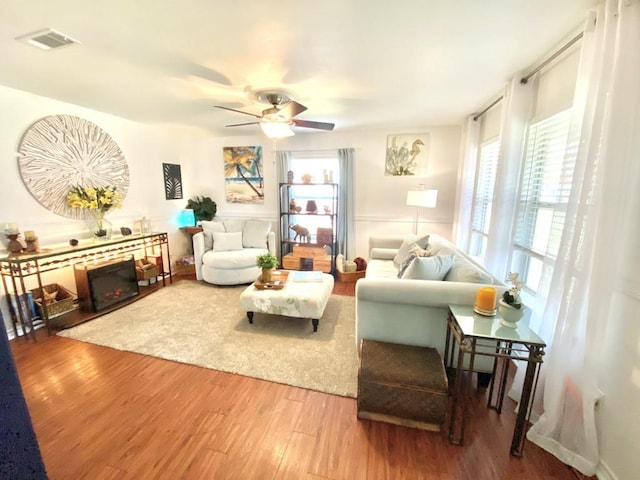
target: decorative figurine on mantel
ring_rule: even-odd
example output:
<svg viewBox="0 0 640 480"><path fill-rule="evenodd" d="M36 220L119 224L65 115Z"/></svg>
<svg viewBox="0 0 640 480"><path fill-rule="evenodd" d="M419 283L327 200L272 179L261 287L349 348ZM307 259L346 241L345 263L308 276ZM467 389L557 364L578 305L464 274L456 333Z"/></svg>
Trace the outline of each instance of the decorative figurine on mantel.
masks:
<svg viewBox="0 0 640 480"><path fill-rule="evenodd" d="M5 225L4 232L6 237L9 241L7 245L7 250L12 254L18 254L22 252L25 246L17 239L20 235L17 224L15 223L6 223Z"/></svg>
<svg viewBox="0 0 640 480"><path fill-rule="evenodd" d="M17 254L22 253L24 247L18 239L21 233L17 232L19 233L14 233L6 234L6 236L9 240L7 247L8 251L13 254Z"/></svg>
<svg viewBox="0 0 640 480"><path fill-rule="evenodd" d="M38 238L35 234L35 232L30 230L24 232L24 237L26 244L26 251L30 253L36 253L40 251L39 245Z"/></svg>

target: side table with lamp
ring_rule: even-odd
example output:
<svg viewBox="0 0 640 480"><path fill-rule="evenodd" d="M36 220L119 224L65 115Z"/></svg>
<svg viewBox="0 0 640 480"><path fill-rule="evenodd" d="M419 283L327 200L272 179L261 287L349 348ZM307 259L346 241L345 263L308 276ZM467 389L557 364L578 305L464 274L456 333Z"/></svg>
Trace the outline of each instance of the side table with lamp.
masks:
<svg viewBox="0 0 640 480"><path fill-rule="evenodd" d="M195 274L195 264L193 256L194 251L193 246L193 236L198 233L204 231L201 226L196 225L196 220L194 210L189 208L181 210L178 220L179 229L187 234L189 239L189 245L187 249L188 255L177 259L174 267L177 275L191 275Z"/></svg>

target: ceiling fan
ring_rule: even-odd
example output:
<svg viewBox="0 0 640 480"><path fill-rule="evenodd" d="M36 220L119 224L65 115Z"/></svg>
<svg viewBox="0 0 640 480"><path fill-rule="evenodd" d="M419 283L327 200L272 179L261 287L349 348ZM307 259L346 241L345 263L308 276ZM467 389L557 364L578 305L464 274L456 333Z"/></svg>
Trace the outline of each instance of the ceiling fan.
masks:
<svg viewBox="0 0 640 480"><path fill-rule="evenodd" d="M278 92L266 91L257 93L256 98L261 102L271 104L271 107L263 110L261 115L255 114L218 105L214 107L251 116L260 120L258 121L227 125L225 127L233 127L258 124L269 138L280 138L295 135L290 127L293 126L325 130L333 130L335 125L332 123L302 120L292 118L308 109L305 106L293 100L291 95L283 92Z"/></svg>

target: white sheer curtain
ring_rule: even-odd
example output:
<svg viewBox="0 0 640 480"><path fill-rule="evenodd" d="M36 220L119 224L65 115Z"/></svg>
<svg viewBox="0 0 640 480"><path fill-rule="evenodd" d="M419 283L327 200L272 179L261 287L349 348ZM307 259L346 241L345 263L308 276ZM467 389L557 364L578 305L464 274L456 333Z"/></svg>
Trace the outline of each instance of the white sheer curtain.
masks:
<svg viewBox="0 0 640 480"><path fill-rule="evenodd" d="M339 207L338 218L338 253L344 254L346 258L353 258L355 254L354 251L354 240L355 236L354 227L355 222L354 215L354 172L355 150L352 148L342 148L338 150L339 172L339 194L338 203Z"/></svg>
<svg viewBox="0 0 640 480"><path fill-rule="evenodd" d="M453 236L456 245L465 252L469 252L469 243L471 232L471 217L473 204L476 169L480 139L480 120L474 120L474 116L470 116L466 121L464 135L465 140L463 152L461 156L458 168L458 177L457 181L458 195L456 201L454 224L455 230Z"/></svg>
<svg viewBox="0 0 640 480"><path fill-rule="evenodd" d="M638 138L640 105L640 69L635 56L640 49L640 3L636 0L621 2L607 0L598 6L584 33L573 111L574 125L580 125L580 142L577 153L573 186L559 253L550 283L542 320L542 328L554 327L553 339L544 362L543 413L527 434L528 438L566 463L589 475L594 473L599 460L597 434L595 424L595 403L599 396L596 380L597 362L616 282L624 258L632 258L637 252L626 251L629 244L620 233L633 228L637 236L638 207L623 201L627 192L636 192L640 187L637 164L640 153Z"/></svg>
<svg viewBox="0 0 640 480"><path fill-rule="evenodd" d="M525 136L528 122L530 118L533 101L534 83L530 82L526 84L520 83L521 75L515 75L505 90L503 112L500 136L501 146L495 183L496 189L491 217L485 262L485 266L496 278L505 279L508 272L509 259L507 254L510 250L513 239L513 234L515 210Z"/></svg>

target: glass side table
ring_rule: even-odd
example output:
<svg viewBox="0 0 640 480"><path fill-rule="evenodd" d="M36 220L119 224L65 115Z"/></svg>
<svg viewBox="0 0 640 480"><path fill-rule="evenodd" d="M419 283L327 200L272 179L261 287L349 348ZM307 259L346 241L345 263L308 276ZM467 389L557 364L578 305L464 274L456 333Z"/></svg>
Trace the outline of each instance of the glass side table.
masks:
<svg viewBox="0 0 640 480"><path fill-rule="evenodd" d="M462 305L449 305L447 334L445 348L445 364L449 369L455 368L455 380L451 405L449 432L449 442L458 445L463 445L466 419L468 415L468 397L471 391L471 373L474 367L475 355L482 355L494 357L494 363L487 405L501 414L509 368L511 360L527 362L520 403L516 419L510 452L515 456L522 456L524 444L526 425L530 417L532 403L544 354L545 342L522 321L514 328L502 325L500 313L493 316L483 316L474 312L472 306ZM470 355L465 369L464 355ZM454 350L457 350L457 359L454 367ZM461 410L461 418L458 422L458 410Z"/></svg>

